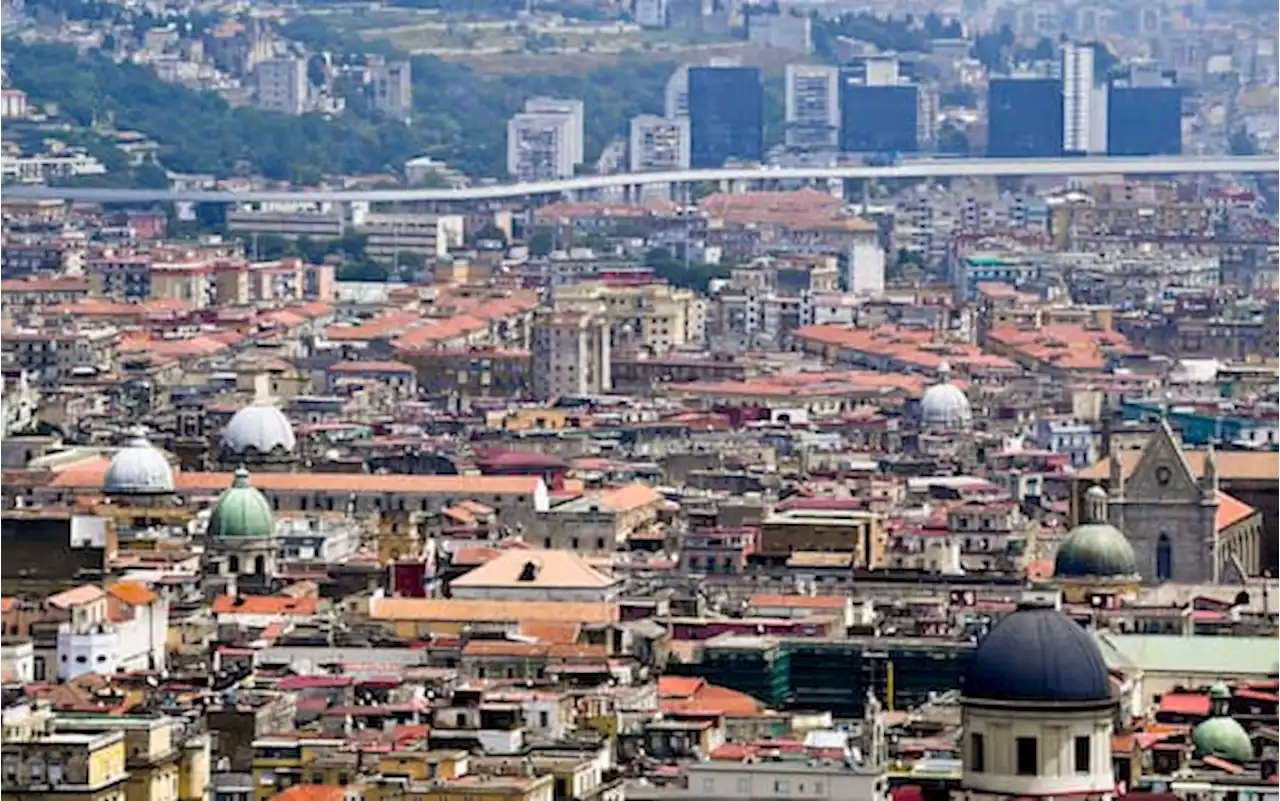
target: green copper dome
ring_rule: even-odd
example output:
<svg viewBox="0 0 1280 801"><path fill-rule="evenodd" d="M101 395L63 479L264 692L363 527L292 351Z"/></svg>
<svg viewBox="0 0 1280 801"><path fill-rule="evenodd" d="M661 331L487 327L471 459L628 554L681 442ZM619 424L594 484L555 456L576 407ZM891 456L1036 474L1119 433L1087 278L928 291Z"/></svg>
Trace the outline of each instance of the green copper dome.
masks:
<svg viewBox="0 0 1280 801"><path fill-rule="evenodd" d="M232 486L223 492L214 509L209 522L208 535L219 538L270 538L274 533L274 522L270 503L261 491L251 485L249 472L241 467L236 472Z"/></svg>
<svg viewBox="0 0 1280 801"><path fill-rule="evenodd" d="M1196 757L1215 756L1239 764L1251 762L1254 757L1254 749L1250 737L1240 723L1230 717L1213 717L1199 724L1193 731L1193 740Z"/></svg>
<svg viewBox="0 0 1280 801"><path fill-rule="evenodd" d="M1062 543L1055 557L1054 576L1060 578L1117 578L1137 575L1136 558L1133 548L1121 531L1106 521L1106 492L1095 486L1087 491L1085 500L1086 521L1073 529Z"/></svg>

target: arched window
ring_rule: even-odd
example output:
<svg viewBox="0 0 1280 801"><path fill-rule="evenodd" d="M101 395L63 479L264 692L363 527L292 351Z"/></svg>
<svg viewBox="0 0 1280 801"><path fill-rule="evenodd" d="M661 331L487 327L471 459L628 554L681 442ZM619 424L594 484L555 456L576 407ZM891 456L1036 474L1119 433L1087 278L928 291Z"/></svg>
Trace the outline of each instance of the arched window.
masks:
<svg viewBox="0 0 1280 801"><path fill-rule="evenodd" d="M239 557L235 555L228 556L228 562L227 564L229 573L234 574L239 574L240 570L240 561Z"/></svg>
<svg viewBox="0 0 1280 801"><path fill-rule="evenodd" d="M1165 581L1171 579L1173 572L1173 558L1171 542L1167 534L1161 533L1157 542L1156 557L1156 578L1160 581Z"/></svg>
<svg viewBox="0 0 1280 801"><path fill-rule="evenodd" d="M260 576L266 574L266 561L265 556L259 555L254 558L254 573Z"/></svg>

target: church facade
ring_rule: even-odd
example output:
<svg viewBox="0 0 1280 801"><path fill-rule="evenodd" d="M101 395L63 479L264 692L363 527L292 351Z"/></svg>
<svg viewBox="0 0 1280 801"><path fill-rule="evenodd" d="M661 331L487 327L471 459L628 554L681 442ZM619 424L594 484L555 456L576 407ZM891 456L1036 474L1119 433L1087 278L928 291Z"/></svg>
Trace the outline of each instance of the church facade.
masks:
<svg viewBox="0 0 1280 801"><path fill-rule="evenodd" d="M1118 451L1110 456L1107 482L1109 489L1108 515L1110 523L1123 532L1134 549L1137 568L1144 583L1172 582L1202 584L1235 583L1259 574L1262 560L1262 527L1260 515L1250 507L1220 490L1217 456L1211 449L1205 453L1197 475L1167 421L1161 421L1129 470Z"/></svg>

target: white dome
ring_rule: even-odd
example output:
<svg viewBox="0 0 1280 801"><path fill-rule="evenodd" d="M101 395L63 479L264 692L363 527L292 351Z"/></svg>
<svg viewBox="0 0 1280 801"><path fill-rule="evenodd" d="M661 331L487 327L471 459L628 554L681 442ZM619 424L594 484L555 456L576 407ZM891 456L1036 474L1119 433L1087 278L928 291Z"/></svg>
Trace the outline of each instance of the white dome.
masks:
<svg viewBox="0 0 1280 801"><path fill-rule="evenodd" d="M947 380L931 387L925 392L920 404L921 420L924 425L953 428L966 426L971 422L972 414L968 399L960 389Z"/></svg>
<svg viewBox="0 0 1280 801"><path fill-rule="evenodd" d="M236 412L223 430L221 440L222 448L236 454L242 454L251 449L260 454L267 454L278 448L290 453L295 450L296 440L291 424L279 408L267 402L256 402Z"/></svg>
<svg viewBox="0 0 1280 801"><path fill-rule="evenodd" d="M173 471L165 454L150 443L143 431L135 430L123 446L113 457L104 479L103 493L115 495L140 494L165 494L174 492Z"/></svg>

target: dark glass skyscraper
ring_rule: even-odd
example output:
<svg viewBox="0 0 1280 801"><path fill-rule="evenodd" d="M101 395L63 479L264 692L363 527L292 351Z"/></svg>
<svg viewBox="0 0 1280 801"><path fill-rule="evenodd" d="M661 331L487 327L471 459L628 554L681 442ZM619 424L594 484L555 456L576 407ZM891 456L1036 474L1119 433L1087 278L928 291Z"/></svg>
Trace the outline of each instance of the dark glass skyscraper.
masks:
<svg viewBox="0 0 1280 801"><path fill-rule="evenodd" d="M998 158L1058 158L1064 154L1064 124L1063 85L1060 79L1038 78L998 78L990 80L988 88L988 156Z"/></svg>
<svg viewBox="0 0 1280 801"><path fill-rule="evenodd" d="M764 143L763 87L760 71L752 67L690 67L688 75L688 104L690 124L690 158L692 168L708 168L721 167L730 159L754 162L763 161Z"/></svg>
<svg viewBox="0 0 1280 801"><path fill-rule="evenodd" d="M918 87L911 85L864 85L846 77L841 86L841 149L846 152L879 153L895 152L912 153L918 150L918 128L919 98Z"/></svg>
<svg viewBox="0 0 1280 801"><path fill-rule="evenodd" d="M1176 86L1131 86L1121 83L1113 83L1109 89L1107 128L1107 153L1113 156L1141 156L1180 155L1182 151L1182 89Z"/></svg>

